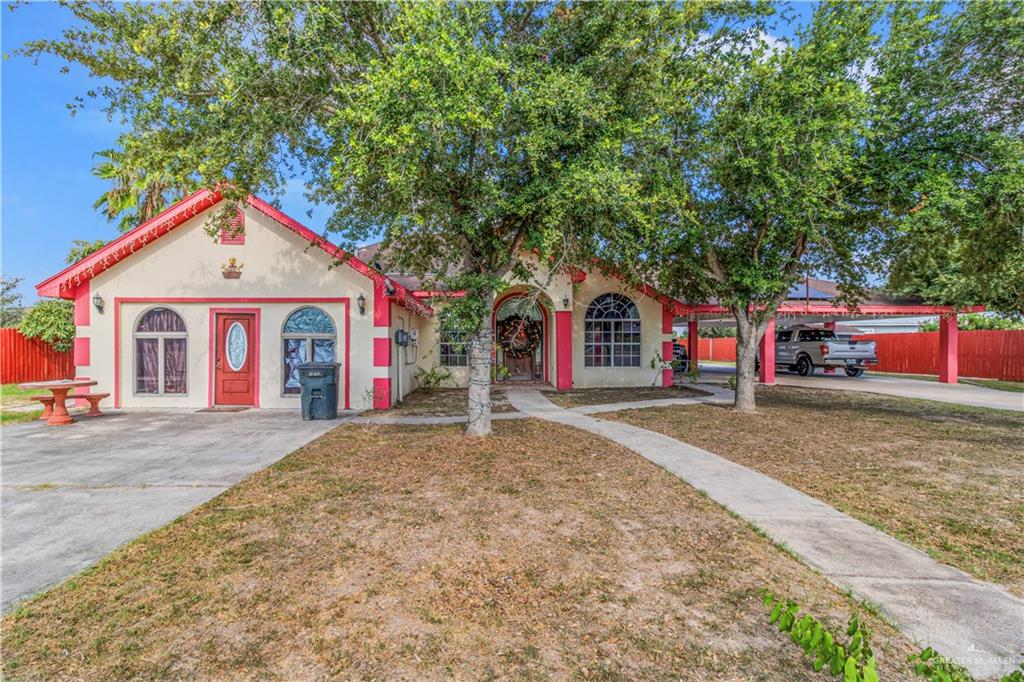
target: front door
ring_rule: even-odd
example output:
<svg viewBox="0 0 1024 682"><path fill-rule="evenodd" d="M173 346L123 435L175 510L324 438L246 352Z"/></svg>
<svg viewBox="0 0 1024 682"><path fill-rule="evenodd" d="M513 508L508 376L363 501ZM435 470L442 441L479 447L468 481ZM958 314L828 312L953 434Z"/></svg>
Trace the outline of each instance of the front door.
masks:
<svg viewBox="0 0 1024 682"><path fill-rule="evenodd" d="M254 313L217 313L216 320L214 391L214 401L216 405L255 405L258 377L254 368L255 346L253 342Z"/></svg>

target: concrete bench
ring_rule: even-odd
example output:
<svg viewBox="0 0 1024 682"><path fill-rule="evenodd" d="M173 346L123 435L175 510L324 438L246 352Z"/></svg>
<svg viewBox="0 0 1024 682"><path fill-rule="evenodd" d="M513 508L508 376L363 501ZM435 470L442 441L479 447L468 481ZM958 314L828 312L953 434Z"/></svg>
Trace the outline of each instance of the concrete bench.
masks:
<svg viewBox="0 0 1024 682"><path fill-rule="evenodd" d="M31 400L39 401L42 405L43 409L43 413L39 419L45 421L51 416L54 403L54 398L52 394L50 395L38 395L30 396Z"/></svg>
<svg viewBox="0 0 1024 682"><path fill-rule="evenodd" d="M99 409L99 402L105 398L109 397L110 393L85 393L83 394L73 394L71 397L78 399L84 399L88 401L90 408L86 415L92 417L99 416L103 416L104 413Z"/></svg>

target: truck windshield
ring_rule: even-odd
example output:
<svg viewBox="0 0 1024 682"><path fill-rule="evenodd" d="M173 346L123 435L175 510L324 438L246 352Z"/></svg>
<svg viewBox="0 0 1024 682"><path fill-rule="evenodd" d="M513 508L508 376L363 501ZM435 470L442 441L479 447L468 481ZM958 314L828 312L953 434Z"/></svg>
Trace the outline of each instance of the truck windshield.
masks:
<svg viewBox="0 0 1024 682"><path fill-rule="evenodd" d="M835 340L836 338L834 331L826 329L811 329L809 330L800 330L798 337L798 341L824 341Z"/></svg>

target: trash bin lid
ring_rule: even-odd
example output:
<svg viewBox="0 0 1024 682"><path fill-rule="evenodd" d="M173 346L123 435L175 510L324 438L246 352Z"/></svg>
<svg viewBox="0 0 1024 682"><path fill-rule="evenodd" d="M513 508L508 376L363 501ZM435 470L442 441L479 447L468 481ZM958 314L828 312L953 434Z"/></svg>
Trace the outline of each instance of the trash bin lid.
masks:
<svg viewBox="0 0 1024 682"><path fill-rule="evenodd" d="M298 369L334 369L340 366L341 363L333 362L308 362L304 363L297 365Z"/></svg>

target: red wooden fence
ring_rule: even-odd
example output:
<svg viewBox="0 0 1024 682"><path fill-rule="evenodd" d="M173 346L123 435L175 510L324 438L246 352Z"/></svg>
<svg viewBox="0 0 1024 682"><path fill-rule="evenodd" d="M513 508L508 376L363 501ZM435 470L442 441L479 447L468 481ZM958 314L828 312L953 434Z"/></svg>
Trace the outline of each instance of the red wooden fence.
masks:
<svg viewBox="0 0 1024 682"><path fill-rule="evenodd" d="M72 351L57 352L48 344L37 339L26 339L16 328L2 328L0 332L0 383L17 383L35 381L74 378L75 368Z"/></svg>
<svg viewBox="0 0 1024 682"><path fill-rule="evenodd" d="M959 375L965 377L988 378L1018 381L1024 381L1024 330L1005 330L961 331L958 335L958 351ZM875 340L879 365L871 367L879 371L914 374L938 374L939 332L915 332L908 333L854 336L855 339Z"/></svg>
<svg viewBox="0 0 1024 682"><path fill-rule="evenodd" d="M736 358L736 339L729 337L720 337L716 338L699 338L699 360L707 360L735 362Z"/></svg>
<svg viewBox="0 0 1024 682"><path fill-rule="evenodd" d="M997 331L960 331L958 337L959 375L964 377L989 378L1024 382L1024 330L1001 330ZM852 338L875 341L880 362L870 368L884 372L938 375L939 332L915 332L895 334L857 335ZM700 360L736 361L735 338L700 338Z"/></svg>

